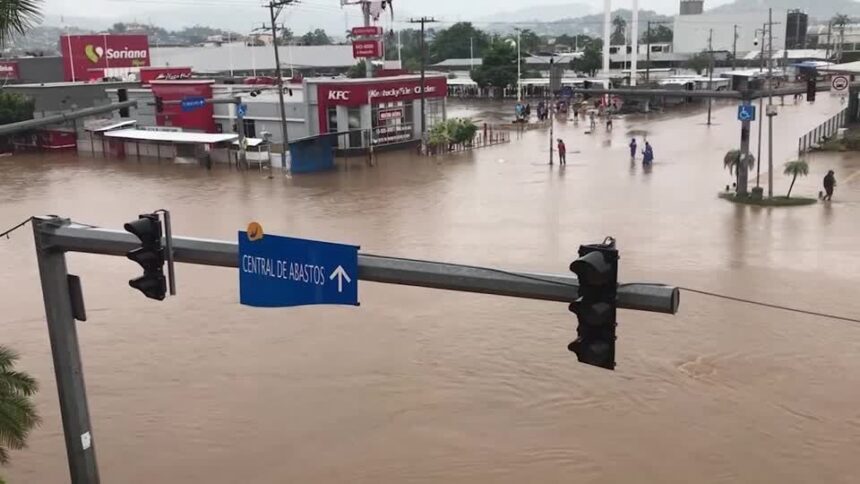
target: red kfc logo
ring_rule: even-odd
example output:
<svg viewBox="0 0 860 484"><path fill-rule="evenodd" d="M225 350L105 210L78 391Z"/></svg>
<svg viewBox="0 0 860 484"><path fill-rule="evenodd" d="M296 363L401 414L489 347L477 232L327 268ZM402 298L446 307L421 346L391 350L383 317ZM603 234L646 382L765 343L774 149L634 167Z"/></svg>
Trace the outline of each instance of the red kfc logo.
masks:
<svg viewBox="0 0 860 484"><path fill-rule="evenodd" d="M328 100L341 101L349 101L349 91L339 90L341 91L328 91Z"/></svg>

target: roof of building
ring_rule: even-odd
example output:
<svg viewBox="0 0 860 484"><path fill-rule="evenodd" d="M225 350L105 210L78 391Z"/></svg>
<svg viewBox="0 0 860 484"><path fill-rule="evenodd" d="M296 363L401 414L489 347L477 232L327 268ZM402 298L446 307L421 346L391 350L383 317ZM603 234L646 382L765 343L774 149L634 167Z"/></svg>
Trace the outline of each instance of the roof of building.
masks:
<svg viewBox="0 0 860 484"><path fill-rule="evenodd" d="M405 74L404 75L370 78L357 78L335 77L309 77L304 80L309 84L325 84L329 83L338 84L376 84L388 82L393 82L415 80L421 79L419 74ZM431 78L448 77L444 73L425 73L425 78Z"/></svg>
<svg viewBox="0 0 860 484"><path fill-rule="evenodd" d="M159 47L151 48L151 66L190 66L194 72L204 73L227 72L231 70L244 71L275 69L274 50L271 46L247 46L243 43L232 43L219 46L187 47ZM299 68L345 68L356 64L351 45L302 46L287 45L278 47L281 66Z"/></svg>
<svg viewBox="0 0 860 484"><path fill-rule="evenodd" d="M432 67L464 67L477 66L482 65L482 58L450 58L452 59L447 59L432 65Z"/></svg>
<svg viewBox="0 0 860 484"><path fill-rule="evenodd" d="M180 143L201 144L208 144L233 141L238 139L238 134L231 134L187 132L183 131L176 132L170 131L153 131L134 129L126 129L122 130L109 131L104 134L105 137L131 140L136 141L148 141Z"/></svg>
<svg viewBox="0 0 860 484"><path fill-rule="evenodd" d="M856 74L860 74L860 61L838 64L822 67L816 68L820 71L843 73Z"/></svg>
<svg viewBox="0 0 860 484"><path fill-rule="evenodd" d="M130 119L103 119L99 120L86 121L84 124L85 131L98 132L102 132L109 131L124 127L135 125L138 121Z"/></svg>

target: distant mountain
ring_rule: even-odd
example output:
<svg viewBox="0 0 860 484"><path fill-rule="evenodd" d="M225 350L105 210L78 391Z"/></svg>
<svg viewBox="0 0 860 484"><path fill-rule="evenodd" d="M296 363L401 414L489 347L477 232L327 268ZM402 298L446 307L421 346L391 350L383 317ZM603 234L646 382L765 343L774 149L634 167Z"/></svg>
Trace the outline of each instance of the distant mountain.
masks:
<svg viewBox="0 0 860 484"><path fill-rule="evenodd" d="M500 23L484 24L476 21L476 26L495 32L506 33L512 32L514 27L527 27L539 35L557 36L562 34L575 35L583 34L593 36L600 36L603 32L603 14L599 13L575 18L565 18L533 25L511 24ZM639 10L639 30L640 34L646 30L648 21L658 21L671 22L672 17L662 15L650 10ZM620 16L630 24L632 17L631 9L619 9L612 12L612 17Z"/></svg>
<svg viewBox="0 0 860 484"><path fill-rule="evenodd" d="M532 21L547 22L556 21L560 19L575 18L597 13L599 10L597 6L583 3L569 3L571 4L548 5L530 5L527 7L511 11L507 10L478 18L475 22L476 24L496 22L528 22Z"/></svg>
<svg viewBox="0 0 860 484"><path fill-rule="evenodd" d="M807 13L813 18L820 20L828 20L838 13L854 16L860 16L860 2L849 0L735 0L735 2L707 10L711 12L722 13L742 13L770 8L787 9L799 9Z"/></svg>

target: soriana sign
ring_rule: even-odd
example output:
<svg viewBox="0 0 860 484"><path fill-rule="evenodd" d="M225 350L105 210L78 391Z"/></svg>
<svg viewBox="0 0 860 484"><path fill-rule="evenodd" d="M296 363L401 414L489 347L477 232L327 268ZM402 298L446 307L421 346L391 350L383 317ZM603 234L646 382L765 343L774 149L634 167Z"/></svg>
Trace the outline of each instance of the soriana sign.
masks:
<svg viewBox="0 0 860 484"><path fill-rule="evenodd" d="M150 56L148 40L147 35L108 35L63 35L60 39L60 49L62 54L65 77L67 81L78 80L88 80L104 76L104 69L115 68L126 68L150 66Z"/></svg>
<svg viewBox="0 0 860 484"><path fill-rule="evenodd" d="M191 67L148 67L140 69L140 80L142 84L148 84L154 80L184 80L191 79L192 73Z"/></svg>
<svg viewBox="0 0 860 484"><path fill-rule="evenodd" d="M7 80L17 80L20 78L19 74L18 63L14 61L2 61L0 64L0 79Z"/></svg>
<svg viewBox="0 0 860 484"><path fill-rule="evenodd" d="M382 41L378 40L355 40L352 42L353 54L353 58L378 58L383 56L383 50Z"/></svg>

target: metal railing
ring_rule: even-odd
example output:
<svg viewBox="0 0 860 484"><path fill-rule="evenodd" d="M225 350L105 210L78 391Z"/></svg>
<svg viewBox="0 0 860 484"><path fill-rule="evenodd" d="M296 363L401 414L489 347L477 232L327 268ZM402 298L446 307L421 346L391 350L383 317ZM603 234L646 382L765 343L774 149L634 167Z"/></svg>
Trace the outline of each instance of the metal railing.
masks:
<svg viewBox="0 0 860 484"><path fill-rule="evenodd" d="M805 153L818 146L823 142L831 138L836 135L839 129L846 126L847 120L848 109L847 107L829 119L800 137L798 141L798 156L801 156Z"/></svg>

